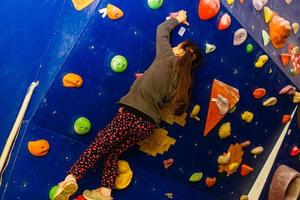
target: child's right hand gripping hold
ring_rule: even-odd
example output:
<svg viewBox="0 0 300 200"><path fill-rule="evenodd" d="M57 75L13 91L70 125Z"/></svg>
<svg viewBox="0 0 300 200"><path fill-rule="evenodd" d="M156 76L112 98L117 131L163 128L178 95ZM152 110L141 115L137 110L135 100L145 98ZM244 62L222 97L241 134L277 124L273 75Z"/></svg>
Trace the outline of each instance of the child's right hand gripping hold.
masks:
<svg viewBox="0 0 300 200"><path fill-rule="evenodd" d="M170 14L170 18L174 18L178 20L177 21L180 23L183 23L187 25L189 25L189 23L187 21L187 12L184 10L180 10L180 11L173 13Z"/></svg>

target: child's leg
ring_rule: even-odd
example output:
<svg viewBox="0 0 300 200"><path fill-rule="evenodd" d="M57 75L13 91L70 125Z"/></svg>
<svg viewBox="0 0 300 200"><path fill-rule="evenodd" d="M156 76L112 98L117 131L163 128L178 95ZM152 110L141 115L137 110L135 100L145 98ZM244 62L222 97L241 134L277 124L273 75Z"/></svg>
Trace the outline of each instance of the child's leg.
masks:
<svg viewBox="0 0 300 200"><path fill-rule="evenodd" d="M88 169L92 168L95 164L101 157L105 155L115 146L126 137L128 137L129 133L130 133L128 124L132 121L132 117L127 112L121 112L123 113L118 113L116 117L98 134L92 143L84 152L80 157L78 161L70 168L69 174L75 175L76 179L80 179L85 173Z"/></svg>

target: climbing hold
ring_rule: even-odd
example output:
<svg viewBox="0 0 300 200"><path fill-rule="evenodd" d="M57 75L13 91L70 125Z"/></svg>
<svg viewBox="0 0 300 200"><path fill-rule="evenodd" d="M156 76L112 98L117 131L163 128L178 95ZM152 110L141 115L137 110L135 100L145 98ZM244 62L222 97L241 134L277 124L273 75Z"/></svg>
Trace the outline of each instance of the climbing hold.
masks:
<svg viewBox="0 0 300 200"><path fill-rule="evenodd" d="M167 169L173 165L174 161L174 159L173 158L169 158L169 159L163 161L164 167L166 169Z"/></svg>
<svg viewBox="0 0 300 200"><path fill-rule="evenodd" d="M165 196L170 199L173 199L174 198L173 193L167 192L169 193L165 193Z"/></svg>
<svg viewBox="0 0 300 200"><path fill-rule="evenodd" d="M270 41L270 37L268 33L264 30L262 30L262 37L264 46L267 46L268 45Z"/></svg>
<svg viewBox="0 0 300 200"><path fill-rule="evenodd" d="M126 188L130 183L132 179L133 175L133 173L130 167L128 162L124 160L119 160L118 163L118 176L116 177L115 184L115 188L119 190L122 189Z"/></svg>
<svg viewBox="0 0 300 200"><path fill-rule="evenodd" d="M233 4L235 0L227 0L227 4L230 5L232 5Z"/></svg>
<svg viewBox="0 0 300 200"><path fill-rule="evenodd" d="M50 146L48 141L43 139L42 140L30 141L28 143L28 151L34 156L40 157L46 155L48 153Z"/></svg>
<svg viewBox="0 0 300 200"><path fill-rule="evenodd" d="M252 1L254 8L258 11L259 11L263 8L266 3L267 5L268 0L253 0L253 3Z"/></svg>
<svg viewBox="0 0 300 200"><path fill-rule="evenodd" d="M283 65L285 66L289 64L291 58L291 54L287 53L282 53L280 54L281 60Z"/></svg>
<svg viewBox="0 0 300 200"><path fill-rule="evenodd" d="M300 148L299 148L296 146L294 146L290 152L290 156L296 156L300 155Z"/></svg>
<svg viewBox="0 0 300 200"><path fill-rule="evenodd" d="M190 182L198 182L202 179L203 175L203 173L201 172L196 172L192 174L189 179Z"/></svg>
<svg viewBox="0 0 300 200"><path fill-rule="evenodd" d="M255 67L258 68L262 68L264 65L268 60L268 56L266 55L262 55L260 56L259 57L257 61L256 60Z"/></svg>
<svg viewBox="0 0 300 200"><path fill-rule="evenodd" d="M246 30L243 28L241 28L237 30L234 34L233 45L237 46L240 45L246 41L247 37L247 35L248 35Z"/></svg>
<svg viewBox="0 0 300 200"><path fill-rule="evenodd" d="M137 79L142 77L143 75L143 73L135 73L135 78Z"/></svg>
<svg viewBox="0 0 300 200"><path fill-rule="evenodd" d="M265 96L266 92L267 91L263 88L258 88L254 90L252 94L254 97L254 98L259 99L263 98Z"/></svg>
<svg viewBox="0 0 300 200"><path fill-rule="evenodd" d="M288 5L294 0L285 0Z"/></svg>
<svg viewBox="0 0 300 200"><path fill-rule="evenodd" d="M245 111L242 115L242 120L248 123L251 123L254 117L254 114L253 113L249 111Z"/></svg>
<svg viewBox="0 0 300 200"><path fill-rule="evenodd" d="M233 107L229 110L229 112L230 114L234 113L236 110L236 106L235 106Z"/></svg>
<svg viewBox="0 0 300 200"><path fill-rule="evenodd" d="M216 104L219 111L220 116L221 115L225 115L229 110L229 105L230 107L228 99L223 96L219 94L218 93L217 98L212 98L211 101L214 102L216 103L214 104Z"/></svg>
<svg viewBox="0 0 300 200"><path fill-rule="evenodd" d="M219 132L218 134L221 139L223 139L229 137L231 134L231 123L229 122L222 124L220 128L219 127Z"/></svg>
<svg viewBox="0 0 300 200"><path fill-rule="evenodd" d="M216 177L210 178L211 177L207 177L205 182L207 186L207 187L211 187L215 185L217 180L216 181Z"/></svg>
<svg viewBox="0 0 300 200"><path fill-rule="evenodd" d="M243 148L247 147L251 145L251 141L247 140L247 141L242 142L241 145Z"/></svg>
<svg viewBox="0 0 300 200"><path fill-rule="evenodd" d="M282 118L282 124L285 124L291 120L291 115L283 115Z"/></svg>
<svg viewBox="0 0 300 200"><path fill-rule="evenodd" d="M218 164L223 165L224 165L228 164L230 160L231 154L229 151L228 153L224 153L224 154L219 156L218 159Z"/></svg>
<svg viewBox="0 0 300 200"><path fill-rule="evenodd" d="M240 200L249 200L248 196L246 195L241 195L240 198Z"/></svg>
<svg viewBox="0 0 300 200"><path fill-rule="evenodd" d="M207 54L212 52L216 50L216 46L215 45L206 43L205 46L205 53Z"/></svg>
<svg viewBox="0 0 300 200"><path fill-rule="evenodd" d="M290 74L293 76L295 76L297 73L295 69L291 68L290 70Z"/></svg>
<svg viewBox="0 0 300 200"><path fill-rule="evenodd" d="M295 92L293 99L293 103L300 103L300 93L299 92Z"/></svg>
<svg viewBox="0 0 300 200"><path fill-rule="evenodd" d="M118 19L122 17L123 17L124 14L122 10L119 8L111 4L108 4L107 7L107 17L108 15L109 19L114 20Z"/></svg>
<svg viewBox="0 0 300 200"><path fill-rule="evenodd" d="M66 87L74 87L78 88L82 86L83 82L83 80L81 76L77 74L73 73L70 73L66 74L63 78L63 86Z"/></svg>
<svg viewBox="0 0 300 200"><path fill-rule="evenodd" d="M200 0L199 3L198 10L198 14L201 20L207 20L213 18L215 16L216 16L220 9L220 1L218 0Z"/></svg>
<svg viewBox="0 0 300 200"><path fill-rule="evenodd" d="M227 14L229 13L225 13L225 15L224 13L220 19L219 23L218 24L218 30L224 30L228 28L231 24L231 19L230 15Z"/></svg>
<svg viewBox="0 0 300 200"><path fill-rule="evenodd" d="M255 159L257 155L261 154L264 150L265 149L261 146L257 146L259 147L255 147L255 148L251 150L251 152L254 156Z"/></svg>
<svg viewBox="0 0 300 200"><path fill-rule="evenodd" d="M161 7L163 3L163 0L148 0L147 2L149 7L152 9L157 9Z"/></svg>
<svg viewBox="0 0 300 200"><path fill-rule="evenodd" d="M265 6L263 12L264 10L264 18L266 23L269 23L271 20L273 16L273 12L269 7Z"/></svg>
<svg viewBox="0 0 300 200"><path fill-rule="evenodd" d="M114 72L121 73L125 71L127 67L127 61L125 57L121 55L116 55L116 57L115 55L111 61L111 68Z"/></svg>
<svg viewBox="0 0 300 200"><path fill-rule="evenodd" d="M86 134L90 131L91 127L91 123L90 122L87 118L83 117L80 117L75 121L74 126L74 130L77 134L81 135L85 135Z"/></svg>
<svg viewBox="0 0 300 200"><path fill-rule="evenodd" d="M296 91L296 88L295 87L291 85L288 85L286 86L279 91L279 94L282 95L283 94L294 95Z"/></svg>
<svg viewBox="0 0 300 200"><path fill-rule="evenodd" d="M75 198L72 200L86 200L83 195L80 195Z"/></svg>
<svg viewBox="0 0 300 200"><path fill-rule="evenodd" d="M58 185L56 185L52 187L49 192L49 199L52 200L54 199L54 195L55 195L58 188Z"/></svg>
<svg viewBox="0 0 300 200"><path fill-rule="evenodd" d="M250 43L248 44L247 44L246 48L246 52L249 53L253 52L254 48L252 44Z"/></svg>
<svg viewBox="0 0 300 200"><path fill-rule="evenodd" d="M249 166L245 164L244 163L241 167L241 175L244 176L248 175L249 173L254 171L254 169Z"/></svg>
<svg viewBox="0 0 300 200"><path fill-rule="evenodd" d="M239 166L239 163L235 162L234 162L230 164L228 168L228 169L231 173L235 173L237 170Z"/></svg>
<svg viewBox="0 0 300 200"><path fill-rule="evenodd" d="M75 8L75 9L79 11L85 8L91 4L91 2L92 4L94 0L72 0L73 5Z"/></svg>
<svg viewBox="0 0 300 200"><path fill-rule="evenodd" d="M193 109L191 113L190 114L190 118L195 119L198 121L200 121L200 117L199 119L198 115L200 111L200 106L197 104L196 104Z"/></svg>
<svg viewBox="0 0 300 200"><path fill-rule="evenodd" d="M263 106L268 107L276 105L277 101L277 98L275 97L271 97L269 98L263 102Z"/></svg>
<svg viewBox="0 0 300 200"><path fill-rule="evenodd" d="M294 34L297 34L299 30L299 23L292 23L292 26Z"/></svg>
<svg viewBox="0 0 300 200"><path fill-rule="evenodd" d="M291 33L291 27L290 22L281 17L276 14L274 14L269 24L269 33L271 42L274 48L279 49L277 48L282 48L285 44Z"/></svg>

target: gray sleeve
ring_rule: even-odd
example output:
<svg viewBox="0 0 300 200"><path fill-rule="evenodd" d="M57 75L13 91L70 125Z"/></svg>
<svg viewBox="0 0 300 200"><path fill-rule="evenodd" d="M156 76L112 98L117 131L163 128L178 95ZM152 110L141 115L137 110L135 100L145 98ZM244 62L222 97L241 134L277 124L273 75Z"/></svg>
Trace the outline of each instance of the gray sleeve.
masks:
<svg viewBox="0 0 300 200"><path fill-rule="evenodd" d="M157 27L156 42L156 57L159 58L163 58L165 59L169 57L173 57L174 56L170 42L170 33L179 23L177 20L177 19L172 18L162 23Z"/></svg>

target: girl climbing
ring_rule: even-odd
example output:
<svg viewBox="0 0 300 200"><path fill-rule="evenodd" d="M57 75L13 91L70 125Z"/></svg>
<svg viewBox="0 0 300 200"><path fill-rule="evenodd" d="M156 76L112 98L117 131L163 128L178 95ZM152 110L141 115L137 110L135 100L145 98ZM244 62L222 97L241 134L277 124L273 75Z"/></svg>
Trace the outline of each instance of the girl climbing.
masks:
<svg viewBox="0 0 300 200"><path fill-rule="evenodd" d="M157 29L156 44L156 57L153 63L145 72L141 78L139 78L134 82L129 91L119 102L121 106L119 111L110 123L99 133L91 144L80 157L78 161L72 166L65 180L61 182L55 195L53 200L66 200L77 191L78 187L76 181L83 177L87 170L93 168L96 162L105 156L103 174L100 188L93 190L86 190L82 193L87 200L112 200L111 191L114 185L117 174L117 162L120 155L132 146L150 135L155 127L161 122L160 109L167 104L172 106L176 115L182 115L188 106L192 83L192 74L193 70L201 61L201 54L196 45L189 41L185 41L173 48L170 46L170 33L178 24L187 23L187 18L186 11L181 10L175 16L159 25Z"/></svg>

